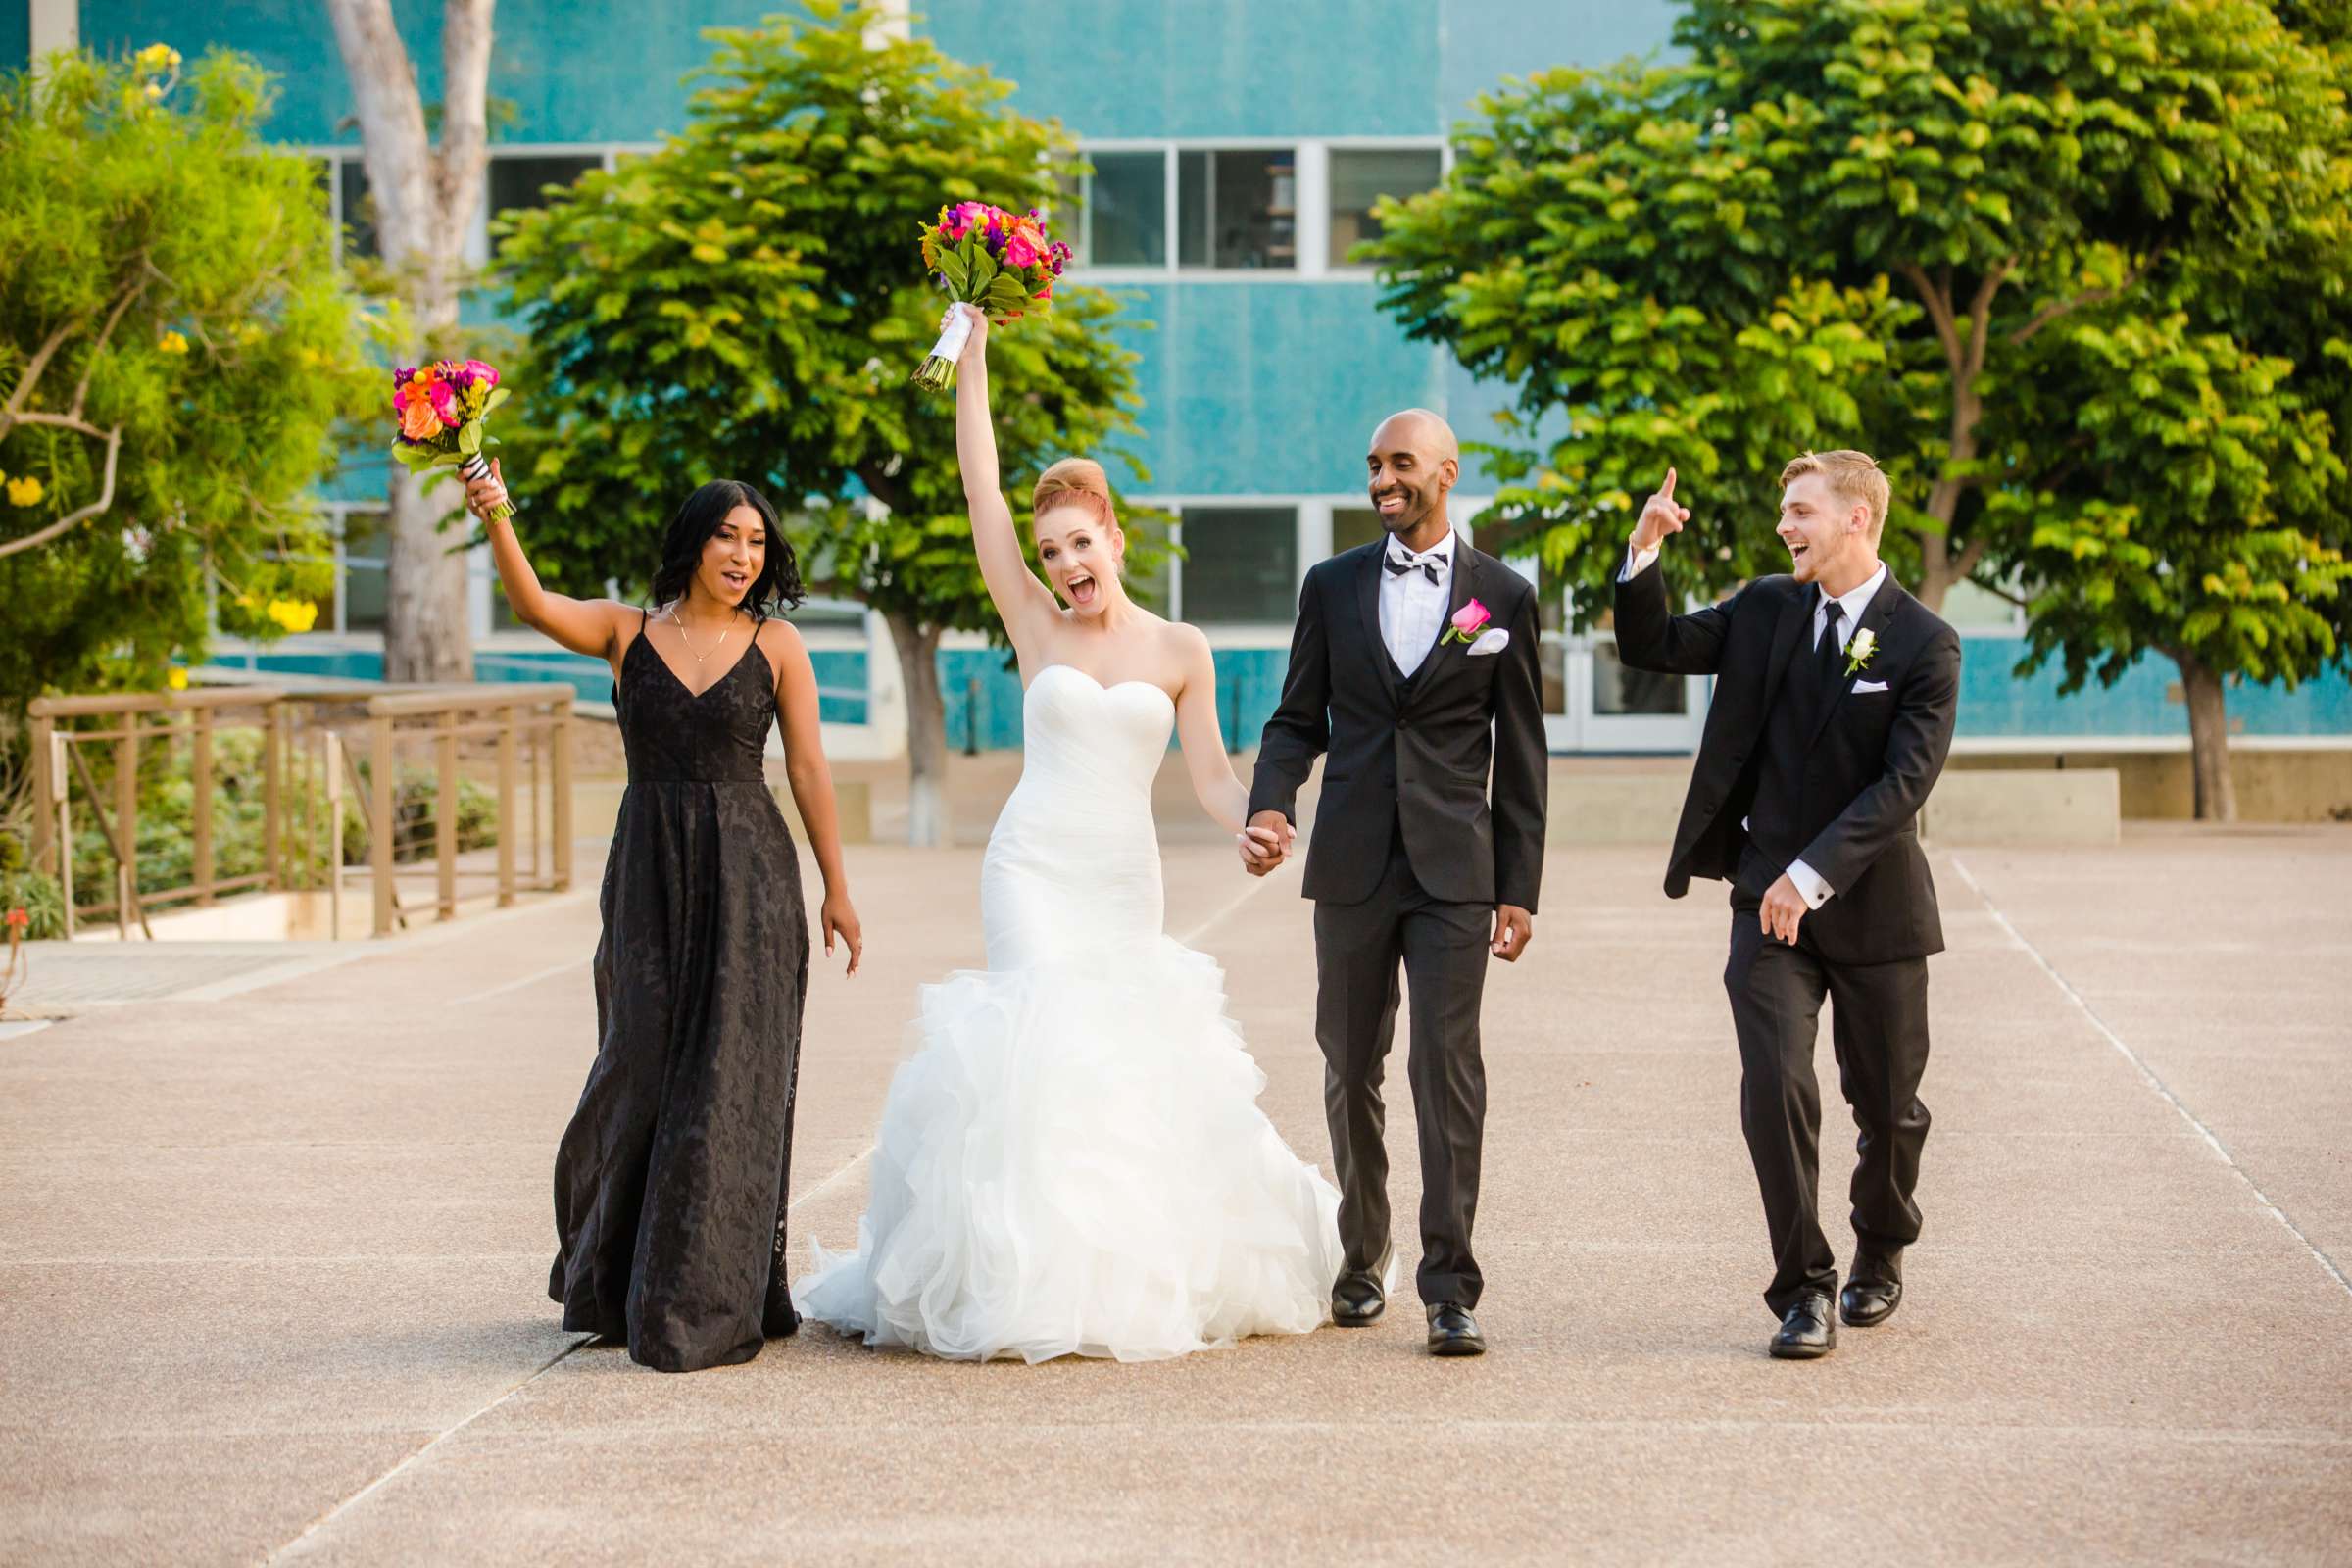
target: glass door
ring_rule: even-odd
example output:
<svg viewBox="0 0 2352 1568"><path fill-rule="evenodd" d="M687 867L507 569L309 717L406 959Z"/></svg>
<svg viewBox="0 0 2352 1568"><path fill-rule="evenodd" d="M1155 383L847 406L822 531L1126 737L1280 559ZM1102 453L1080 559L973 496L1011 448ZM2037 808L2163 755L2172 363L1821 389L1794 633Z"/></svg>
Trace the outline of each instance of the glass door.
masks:
<svg viewBox="0 0 2352 1568"><path fill-rule="evenodd" d="M1540 657L1548 749L1554 753L1693 753L1698 746L1710 684L1705 678L1659 675L1627 667L1618 660L1614 635L1606 622L1581 633L1570 629L1563 596L1545 595L1541 602L1543 636ZM1515 563L1525 575L1536 576L1532 564Z"/></svg>

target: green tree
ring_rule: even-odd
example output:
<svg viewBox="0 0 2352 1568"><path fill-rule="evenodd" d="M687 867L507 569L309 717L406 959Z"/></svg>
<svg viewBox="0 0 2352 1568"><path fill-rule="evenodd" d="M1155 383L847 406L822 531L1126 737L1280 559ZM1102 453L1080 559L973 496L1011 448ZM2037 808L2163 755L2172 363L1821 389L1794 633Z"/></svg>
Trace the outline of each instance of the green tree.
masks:
<svg viewBox="0 0 2352 1568"><path fill-rule="evenodd" d="M532 334L505 429L509 475L527 509L520 522L542 572L577 591L650 579L662 527L685 488L707 477L736 476L768 488L788 511L812 582L872 607L889 622L907 691L914 842L938 842L946 743L935 655L945 630L998 629L973 557L955 455L952 401L907 384L937 331L944 298L922 274L916 232L946 202L977 197L1014 210L1046 206L1077 165L1063 133L1004 107L1010 87L922 42L881 36L878 9L813 0L807 18L712 33L719 47L685 129L659 153L582 182L507 229L499 264ZM1102 451L1135 430L1133 358L1111 335L1115 304L1100 292L1073 288L991 340L1004 478L1016 497L1054 457Z"/></svg>
<svg viewBox="0 0 2352 1568"><path fill-rule="evenodd" d="M2110 683L2149 652L2175 662L2190 719L2196 815L2229 820L2237 814L2228 753L2227 683L2242 679L2296 683L2342 660L2352 623L2352 124L2339 100L2330 123L2307 148L2300 199L2274 204L2275 223L2259 247L2203 250L2157 273L2143 297L2088 314L2055 332L2018 389L2016 421L2037 445L2058 444L2069 456L2037 491L1997 494L1990 504L2016 511L2002 531L2028 534L2032 665L2061 659L2072 691L2092 675ZM2301 51L2332 54L2337 81L2352 80L2352 7L2283 5L2278 14L2299 31Z"/></svg>
<svg viewBox="0 0 2352 1568"><path fill-rule="evenodd" d="M2084 375L2104 351L2089 330L2151 346L2182 309L2213 298L2188 279L2260 268L2313 223L2328 195L2324 150L2341 135L2340 67L2255 0L1695 0L1676 27L1685 64L1548 73L1485 98L1445 186L1389 210L1375 246L1389 307L1415 334L1447 343L1472 369L1516 383L1521 426L1564 420L1562 439L1502 457L1500 500L1554 568L1569 571L1584 614L1603 603L1633 504L1671 460L1690 477L1718 548L1680 558L1688 587L1719 589L1781 558L1767 536L1779 461L1803 446L1858 445L1886 457L1897 494L1888 546L1932 607L1963 580L2004 590L2024 573L2104 572L2092 554L2055 548L2048 510L2096 477L2112 507L2147 485L2142 527L2191 494L2077 423ZM2269 372L2235 373L2231 391L2250 414ZM2191 310L2175 331L2199 339L2228 329ZM2241 343L2260 360L2308 357Z"/></svg>
<svg viewBox="0 0 2352 1568"><path fill-rule="evenodd" d="M2228 757L2225 678L2280 679L2292 685L2340 657L2340 630L2352 568L2343 552L2346 467L2333 450L2330 418L2297 393L2291 362L2261 355L2223 331L2198 331L2185 310L2161 317L2125 314L2113 322L2087 318L2069 329L2066 360L2042 381L2053 436L2077 456L2072 474L2039 492L2003 491L1994 498L2031 531L2030 667L2061 658L2071 692L2094 673L2110 684L2148 651L2177 663L2190 719L2196 815L2227 820L2236 815Z"/></svg>
<svg viewBox="0 0 2352 1568"><path fill-rule="evenodd" d="M310 162L259 142L270 88L262 71L233 55L212 54L182 74L176 54L160 44L125 62L62 53L0 83L0 593L9 630L0 640L0 709L13 715L43 689L161 685L172 656L201 654L213 604L221 628L267 638L302 621L293 604L329 593L331 548L307 498L335 461L335 425L376 388L363 354L363 316L334 273L325 204Z"/></svg>

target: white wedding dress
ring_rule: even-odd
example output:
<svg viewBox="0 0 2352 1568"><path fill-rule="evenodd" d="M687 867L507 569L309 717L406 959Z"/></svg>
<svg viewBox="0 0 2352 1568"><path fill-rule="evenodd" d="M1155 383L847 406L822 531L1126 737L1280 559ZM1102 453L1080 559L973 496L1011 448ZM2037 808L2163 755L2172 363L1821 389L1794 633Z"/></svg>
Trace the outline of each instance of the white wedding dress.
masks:
<svg viewBox="0 0 2352 1568"><path fill-rule="evenodd" d="M1221 970L1164 933L1160 864L1149 794L1175 721L1171 698L1144 681L1105 687L1070 665L1045 667L1024 697L1024 773L994 828L981 872L987 966L921 989L911 1055L897 1069L877 1135L868 1203L854 1253L826 1254L792 1287L800 1312L878 1346L908 1346L945 1358L1044 1360L1070 1353L1137 1360L1170 1357L1255 1334L1310 1332L1324 1320L1341 1260L1335 1188L1295 1156L1254 1102L1265 1080L1225 1009Z"/></svg>

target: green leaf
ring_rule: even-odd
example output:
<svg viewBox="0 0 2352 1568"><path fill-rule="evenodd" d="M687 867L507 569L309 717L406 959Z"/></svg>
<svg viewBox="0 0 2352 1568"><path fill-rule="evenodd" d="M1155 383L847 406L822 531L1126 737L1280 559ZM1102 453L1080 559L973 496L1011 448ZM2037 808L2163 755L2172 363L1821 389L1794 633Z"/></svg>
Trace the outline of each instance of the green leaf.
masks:
<svg viewBox="0 0 2352 1568"><path fill-rule="evenodd" d="M993 316L1022 311L1029 303L1029 297L1019 281L1010 273L999 273L989 287L986 297L986 308Z"/></svg>

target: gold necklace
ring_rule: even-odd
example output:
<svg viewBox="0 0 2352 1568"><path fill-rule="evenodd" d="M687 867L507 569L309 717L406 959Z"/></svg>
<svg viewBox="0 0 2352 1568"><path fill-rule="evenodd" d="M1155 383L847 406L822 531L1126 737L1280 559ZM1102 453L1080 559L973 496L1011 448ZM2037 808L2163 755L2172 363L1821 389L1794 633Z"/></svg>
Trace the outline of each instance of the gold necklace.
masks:
<svg viewBox="0 0 2352 1568"><path fill-rule="evenodd" d="M690 655L696 659L698 665L707 662L708 655L696 653L682 621L677 612L676 604L674 600L668 609L668 618L680 632L682 644ZM732 632L732 616L728 625L710 651L711 656L717 653Z"/></svg>

